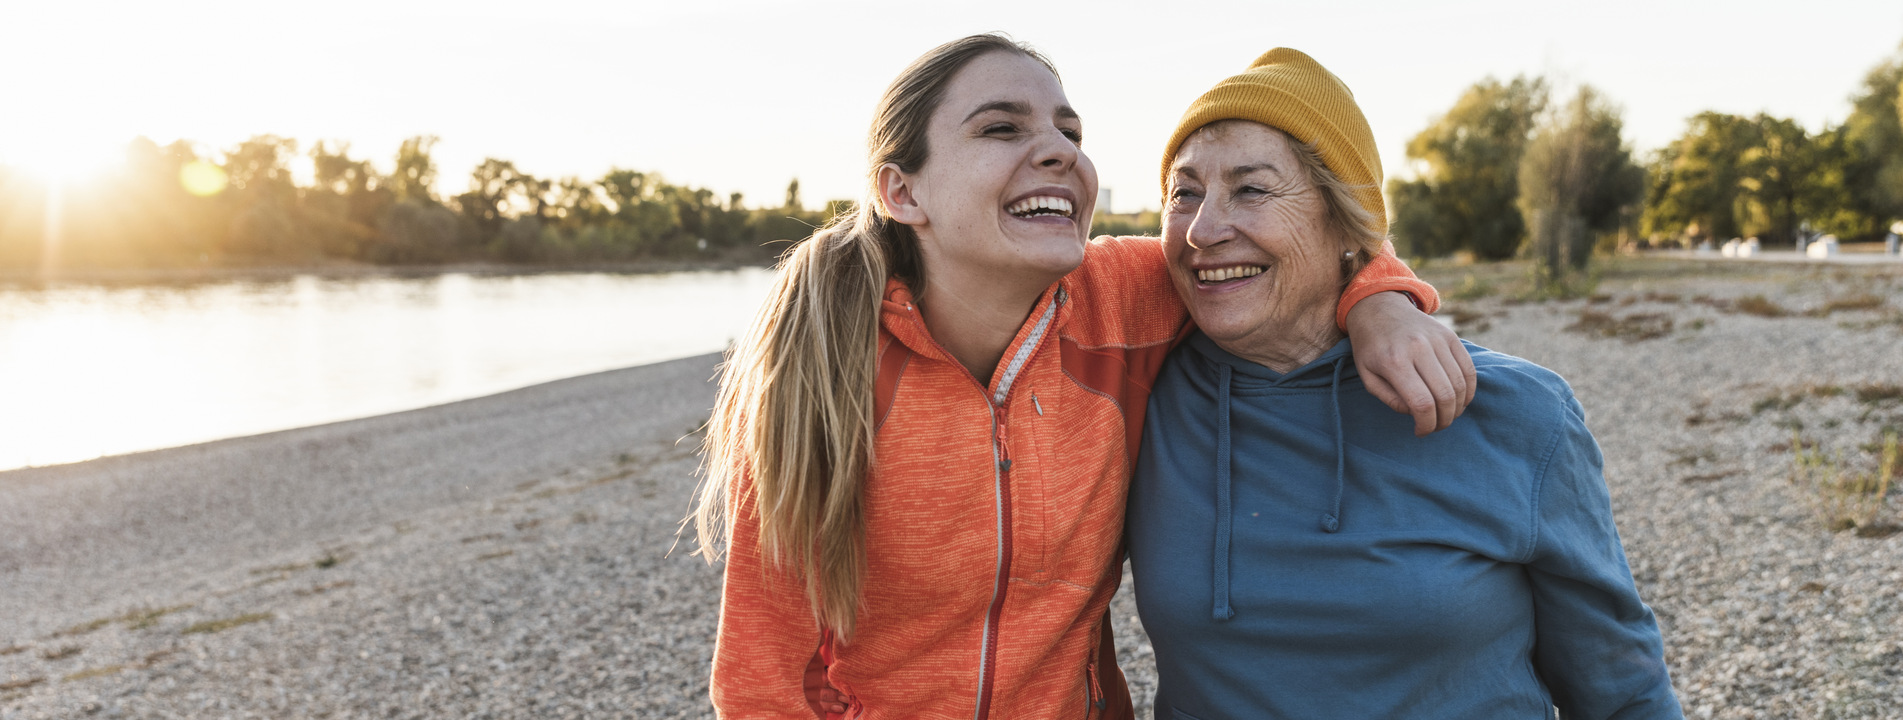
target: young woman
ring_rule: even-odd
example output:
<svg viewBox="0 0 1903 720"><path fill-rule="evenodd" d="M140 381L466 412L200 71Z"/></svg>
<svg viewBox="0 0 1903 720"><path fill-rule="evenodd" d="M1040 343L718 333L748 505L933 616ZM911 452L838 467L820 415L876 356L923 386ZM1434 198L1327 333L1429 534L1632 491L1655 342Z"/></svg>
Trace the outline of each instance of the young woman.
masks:
<svg viewBox="0 0 1903 720"><path fill-rule="evenodd" d="M1125 497L1149 385L1186 322L1156 238L1086 239L1098 187L1095 169L1080 148L1084 129L1049 63L1028 48L998 36L980 34L937 47L903 71L881 99L869 138L871 192L865 202L793 249L750 333L729 358L707 440L706 475L696 516L703 554L728 557L712 698L723 718L1096 717L1129 709L1103 616L1118 583ZM1390 382L1399 410L1412 398L1423 431L1449 423L1473 389L1457 339L1391 289L1411 293L1431 311L1435 295L1387 251L1376 257L1340 298L1348 329L1368 346L1363 369Z"/></svg>

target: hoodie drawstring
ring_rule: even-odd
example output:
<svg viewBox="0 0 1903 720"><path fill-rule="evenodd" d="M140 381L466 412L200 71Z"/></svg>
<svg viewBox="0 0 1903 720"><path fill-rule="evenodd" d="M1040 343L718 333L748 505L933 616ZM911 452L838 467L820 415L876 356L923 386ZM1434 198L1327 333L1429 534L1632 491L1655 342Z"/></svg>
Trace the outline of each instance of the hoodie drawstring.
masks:
<svg viewBox="0 0 1903 720"><path fill-rule="evenodd" d="M1230 606L1230 592L1229 569L1232 523L1230 437L1230 392L1232 369L1227 363L1217 363L1219 371L1218 415L1216 486L1215 531L1213 551L1213 600L1212 616L1215 621L1227 621L1235 614Z"/></svg>
<svg viewBox="0 0 1903 720"><path fill-rule="evenodd" d="M1334 362L1331 386L1331 402L1333 410L1337 456L1337 462L1333 501L1329 511L1321 516L1321 528L1324 532L1333 533L1338 530L1340 513L1345 481L1345 436L1343 432L1339 394L1341 370L1349 356L1343 355Z"/></svg>
<svg viewBox="0 0 1903 720"><path fill-rule="evenodd" d="M1212 619L1225 622L1235 616L1230 601L1230 572L1233 507L1231 488L1231 401L1232 367L1226 363L1216 363L1219 377L1215 491L1215 531L1212 552L1213 560ZM1344 355L1334 362L1330 389L1337 460L1332 502L1329 511L1320 516L1321 531L1337 533L1345 484L1345 435L1343 431L1339 392L1342 369L1350 356Z"/></svg>

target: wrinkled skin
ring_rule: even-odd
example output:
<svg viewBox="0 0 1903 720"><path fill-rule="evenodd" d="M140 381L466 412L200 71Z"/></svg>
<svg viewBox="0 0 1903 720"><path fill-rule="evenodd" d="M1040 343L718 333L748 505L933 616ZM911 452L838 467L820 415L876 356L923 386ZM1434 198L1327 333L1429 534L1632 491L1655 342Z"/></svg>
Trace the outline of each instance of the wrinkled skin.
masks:
<svg viewBox="0 0 1903 720"><path fill-rule="evenodd" d="M1299 163L1288 136L1275 128L1248 121L1226 121L1203 127L1186 140L1173 162L1163 221L1164 247L1173 283L1200 329L1229 352L1284 373L1319 356L1342 337L1333 320L1342 282L1342 253L1354 249L1329 225L1326 201ZM1475 384L1471 360L1452 331L1410 308L1405 299L1388 292L1360 302L1350 313L1349 326L1357 340L1356 361L1372 393L1391 407L1415 417L1417 436L1447 427L1471 399Z"/></svg>

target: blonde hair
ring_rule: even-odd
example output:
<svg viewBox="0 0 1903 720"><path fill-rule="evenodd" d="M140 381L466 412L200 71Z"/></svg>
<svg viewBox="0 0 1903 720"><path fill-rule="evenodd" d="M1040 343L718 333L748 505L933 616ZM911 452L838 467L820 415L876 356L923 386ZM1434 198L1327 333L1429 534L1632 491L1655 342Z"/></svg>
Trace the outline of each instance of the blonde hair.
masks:
<svg viewBox="0 0 1903 720"><path fill-rule="evenodd" d="M1328 222L1335 235L1355 251L1352 259L1343 259L1341 284L1345 287L1362 268L1380 253L1387 238L1384 234L1374 229L1373 213L1362 205L1357 196L1357 187L1346 182L1326 165L1315 143L1306 143L1295 140L1291 135L1288 143L1313 185L1323 196L1327 210Z"/></svg>
<svg viewBox="0 0 1903 720"><path fill-rule="evenodd" d="M703 447L703 477L692 518L698 532L698 553L713 562L731 545L735 523L758 522L760 550L774 570L789 571L802 580L819 624L844 639L851 634L866 570L862 487L873 460L873 413L881 302L888 276L919 288L924 280L916 233L884 213L873 187L878 169L889 163L906 172L917 172L928 160L927 128L953 77L974 59L998 51L1032 57L1056 74L1050 62L1029 47L1000 34L980 34L940 45L911 63L885 91L877 107L868 139L868 197L789 250L782 258L779 275L745 337L728 354ZM753 516L736 517L743 500L748 492L757 510Z"/></svg>

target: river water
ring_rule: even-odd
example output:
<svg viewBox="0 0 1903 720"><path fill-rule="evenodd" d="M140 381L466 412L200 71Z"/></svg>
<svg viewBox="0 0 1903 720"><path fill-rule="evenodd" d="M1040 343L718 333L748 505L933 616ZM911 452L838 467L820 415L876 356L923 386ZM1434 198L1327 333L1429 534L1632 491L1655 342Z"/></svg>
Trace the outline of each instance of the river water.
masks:
<svg viewBox="0 0 1903 720"><path fill-rule="evenodd" d="M561 378L721 350L742 333L773 279L771 270L755 269L651 274L565 273L328 279L309 275L269 282L230 282L177 286L105 287L75 284L33 289L0 288L0 470L68 462L357 418L470 398Z"/></svg>

